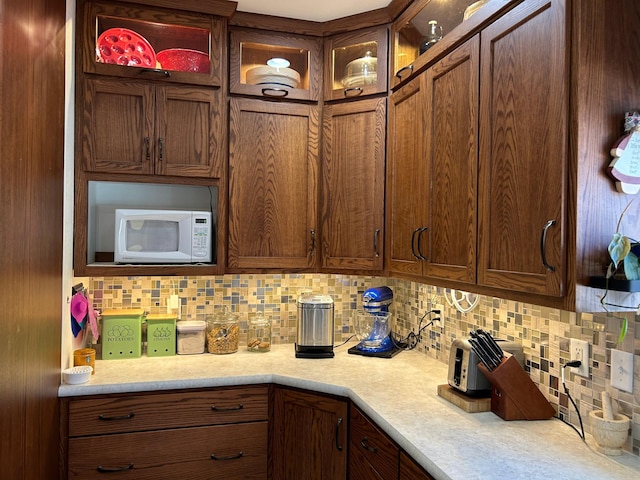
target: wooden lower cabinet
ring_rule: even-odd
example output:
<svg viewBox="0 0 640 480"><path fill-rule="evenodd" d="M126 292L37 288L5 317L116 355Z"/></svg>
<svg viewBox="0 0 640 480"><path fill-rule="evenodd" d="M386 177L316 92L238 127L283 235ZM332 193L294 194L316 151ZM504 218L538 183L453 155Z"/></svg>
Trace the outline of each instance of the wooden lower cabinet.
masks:
<svg viewBox="0 0 640 480"><path fill-rule="evenodd" d="M343 480L347 478L347 422L348 400L340 398L285 388L275 387L272 423L272 447L273 480Z"/></svg>
<svg viewBox="0 0 640 480"><path fill-rule="evenodd" d="M349 480L357 480L382 479L386 480L397 479L398 475L399 447L356 407L352 405L349 418L349 434L350 440L349 463Z"/></svg>
<svg viewBox="0 0 640 480"><path fill-rule="evenodd" d="M109 478L144 480L185 479L193 480L216 479L232 480L239 479L266 479L268 471L269 406L269 386L261 386L140 394L122 394L64 399L62 403L62 454L61 478L91 480L109 474Z"/></svg>
<svg viewBox="0 0 640 480"><path fill-rule="evenodd" d="M71 438L69 442L69 479L103 479L106 472L111 479L159 480L181 478L190 480L205 479L267 479L267 451L268 421L243 424L199 427Z"/></svg>
<svg viewBox="0 0 640 480"><path fill-rule="evenodd" d="M434 480L432 476L430 475L421 467L410 457L404 452L400 452L400 465L399 480Z"/></svg>

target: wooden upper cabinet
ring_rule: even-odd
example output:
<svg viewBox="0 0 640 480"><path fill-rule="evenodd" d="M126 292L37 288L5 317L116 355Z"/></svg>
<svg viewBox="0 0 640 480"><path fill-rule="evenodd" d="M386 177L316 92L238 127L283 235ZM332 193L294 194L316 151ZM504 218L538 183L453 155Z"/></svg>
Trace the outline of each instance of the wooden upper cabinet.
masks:
<svg viewBox="0 0 640 480"><path fill-rule="evenodd" d="M426 208L429 213L429 218L424 228L416 236L416 249L419 256L425 259L424 274L428 277L441 278L475 284L476 276L477 183L478 141L478 94L479 39L477 35L456 49L426 71L425 103L427 112L424 129L426 150L428 197Z"/></svg>
<svg viewBox="0 0 640 480"><path fill-rule="evenodd" d="M322 39L282 33L248 30L234 27L230 33L230 71L229 75L230 81L229 89L231 93L277 98L318 101L321 87L322 71Z"/></svg>
<svg viewBox="0 0 640 480"><path fill-rule="evenodd" d="M481 87L480 120L479 247L478 284L487 286L550 296L562 296L565 292L566 266L566 217L568 169L568 100L567 23L563 2L559 0L526 1L505 15L482 32L480 82Z"/></svg>
<svg viewBox="0 0 640 480"><path fill-rule="evenodd" d="M378 98L338 104L325 105L323 131L323 217L322 240L322 266L331 269L352 269L381 270L383 266L385 152L386 140L386 98Z"/></svg>
<svg viewBox="0 0 640 480"><path fill-rule="evenodd" d="M386 218L387 224L386 255L389 271L421 276L423 263L416 249L416 238L428 221L428 214L426 210L427 194L429 186L426 176L426 170L424 135L424 127L426 120L425 93L425 75L413 79L390 97L388 162L387 171L387 187Z"/></svg>
<svg viewBox="0 0 640 480"><path fill-rule="evenodd" d="M229 181L228 267L232 269L250 268L307 269L315 264L316 252L318 171L319 153L319 110L315 105L263 101L256 99L231 98L230 103Z"/></svg>
<svg viewBox="0 0 640 480"><path fill-rule="evenodd" d="M388 264L391 271L428 277L474 283L476 272L476 259L478 128L478 86L479 40L476 36L449 54L418 77L409 82L392 96L392 111L390 115L390 134L388 195Z"/></svg>
<svg viewBox="0 0 640 480"><path fill-rule="evenodd" d="M223 120L221 115L222 95L220 90L183 86L156 85L140 82L106 79L85 79L84 118L81 125L83 166L86 171L118 173L167 175L193 177L220 177L223 171L225 145Z"/></svg>
<svg viewBox="0 0 640 480"><path fill-rule="evenodd" d="M83 13L78 42L82 57L82 67L85 73L93 73L112 76L201 85L220 86L222 81L222 62L223 40L226 36L226 20L218 16L158 8L141 5L92 2L81 2L79 10Z"/></svg>
<svg viewBox="0 0 640 480"><path fill-rule="evenodd" d="M388 30L386 26L374 28L328 37L325 43L324 95L327 100L334 100L357 97L387 92L388 38Z"/></svg>

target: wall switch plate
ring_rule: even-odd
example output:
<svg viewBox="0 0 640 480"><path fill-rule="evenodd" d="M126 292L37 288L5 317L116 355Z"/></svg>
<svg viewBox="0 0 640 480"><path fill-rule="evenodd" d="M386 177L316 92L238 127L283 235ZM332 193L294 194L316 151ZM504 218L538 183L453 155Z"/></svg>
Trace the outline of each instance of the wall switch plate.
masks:
<svg viewBox="0 0 640 480"><path fill-rule="evenodd" d="M612 349L611 352L611 386L630 393L633 393L633 370L634 356L630 353Z"/></svg>
<svg viewBox="0 0 640 480"><path fill-rule="evenodd" d="M573 367L573 371L579 375L588 378L589 376L589 342L572 338L570 341L570 360L581 360L581 367Z"/></svg>

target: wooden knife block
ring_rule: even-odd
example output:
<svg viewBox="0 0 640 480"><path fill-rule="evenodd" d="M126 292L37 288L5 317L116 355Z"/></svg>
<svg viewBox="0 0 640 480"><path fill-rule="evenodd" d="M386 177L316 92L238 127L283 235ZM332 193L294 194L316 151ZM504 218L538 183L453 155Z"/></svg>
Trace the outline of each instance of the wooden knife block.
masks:
<svg viewBox="0 0 640 480"><path fill-rule="evenodd" d="M503 361L491 372L480 362L478 367L492 385L491 398L491 411L505 420L542 420L552 418L555 414L555 410L547 400L542 393L513 356L503 357Z"/></svg>

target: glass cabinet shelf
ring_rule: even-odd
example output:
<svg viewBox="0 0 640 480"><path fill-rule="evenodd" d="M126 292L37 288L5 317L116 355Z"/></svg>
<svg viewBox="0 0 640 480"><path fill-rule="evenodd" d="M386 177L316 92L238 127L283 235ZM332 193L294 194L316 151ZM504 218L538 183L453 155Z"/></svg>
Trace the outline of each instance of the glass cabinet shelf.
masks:
<svg viewBox="0 0 640 480"><path fill-rule="evenodd" d="M283 97L312 100L318 100L320 62L320 40L303 37L295 37L276 33L264 34L255 31L233 30L231 34L230 54L230 92L235 93L274 97Z"/></svg>
<svg viewBox="0 0 640 480"><path fill-rule="evenodd" d="M387 85L387 51L388 35L386 26L332 37L327 40L325 58L326 73L325 82L325 94L327 98L334 99L346 98L385 92Z"/></svg>
<svg viewBox="0 0 640 480"><path fill-rule="evenodd" d="M220 66L221 49L220 38L223 27L221 19L214 16L192 13L155 11L145 7L121 7L112 5L93 3L88 8L84 39L85 57L84 72L139 78L141 73L146 73L149 78L207 85L219 86L221 81Z"/></svg>

